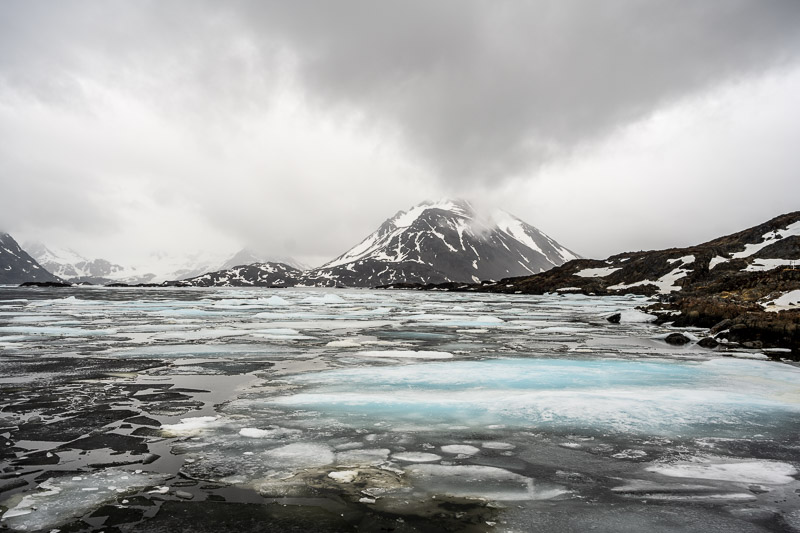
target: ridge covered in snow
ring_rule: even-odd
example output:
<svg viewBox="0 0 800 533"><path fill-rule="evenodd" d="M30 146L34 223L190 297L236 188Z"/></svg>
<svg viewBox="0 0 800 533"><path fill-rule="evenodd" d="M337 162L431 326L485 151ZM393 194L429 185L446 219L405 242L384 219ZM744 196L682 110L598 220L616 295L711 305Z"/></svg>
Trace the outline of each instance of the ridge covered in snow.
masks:
<svg viewBox="0 0 800 533"><path fill-rule="evenodd" d="M738 279L745 285L754 281L743 282L747 274L768 273L780 274L784 270L800 269L800 211L778 217L758 226L702 244L686 248L624 253L601 260L586 259L574 260L545 273L517 280L509 280L496 289L506 292L518 291L539 293L561 291L595 294L623 293L656 294L682 293L686 287L707 287L718 281L731 284L730 290L734 290ZM786 274L787 279L793 276Z"/></svg>

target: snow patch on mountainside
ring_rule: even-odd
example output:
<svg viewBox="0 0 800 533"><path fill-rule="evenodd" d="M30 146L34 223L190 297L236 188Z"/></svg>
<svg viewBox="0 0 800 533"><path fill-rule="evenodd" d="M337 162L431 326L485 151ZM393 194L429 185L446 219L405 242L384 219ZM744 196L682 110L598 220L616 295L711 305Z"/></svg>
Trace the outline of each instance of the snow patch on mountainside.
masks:
<svg viewBox="0 0 800 533"><path fill-rule="evenodd" d="M750 244L745 244L745 250L731 254L733 259L746 258L751 256L766 247L773 244L779 240L792 236L800 236L800 220L789 225L785 229L772 231L765 233L762 237L763 241L758 243Z"/></svg>
<svg viewBox="0 0 800 533"><path fill-rule="evenodd" d="M575 273L576 276L583 277L605 277L617 271L621 270L621 267L605 267L601 268L590 268L584 269Z"/></svg>

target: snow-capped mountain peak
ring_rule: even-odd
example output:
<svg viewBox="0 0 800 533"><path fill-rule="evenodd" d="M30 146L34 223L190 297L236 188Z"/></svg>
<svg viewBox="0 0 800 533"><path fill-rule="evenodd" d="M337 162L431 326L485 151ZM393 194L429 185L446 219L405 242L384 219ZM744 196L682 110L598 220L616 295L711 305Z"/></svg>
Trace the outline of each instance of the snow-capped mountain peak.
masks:
<svg viewBox="0 0 800 533"><path fill-rule="evenodd" d="M333 283L345 285L368 286L399 282L423 282L472 281L530 274L549 269L577 256L537 229L508 213L496 211L482 217L469 202L462 200L444 199L433 202L425 202L397 214L383 223L378 229L353 248L332 261L308 273L308 277L314 284Z"/></svg>

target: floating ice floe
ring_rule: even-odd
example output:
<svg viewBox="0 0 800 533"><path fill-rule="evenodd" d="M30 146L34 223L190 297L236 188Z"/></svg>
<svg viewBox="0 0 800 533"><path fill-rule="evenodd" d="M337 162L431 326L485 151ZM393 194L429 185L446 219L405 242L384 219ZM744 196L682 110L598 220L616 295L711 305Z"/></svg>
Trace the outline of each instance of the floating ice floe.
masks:
<svg viewBox="0 0 800 533"><path fill-rule="evenodd" d="M634 309L628 309L619 312L620 316L620 323L649 323L654 321L658 318L654 315L650 314Z"/></svg>
<svg viewBox="0 0 800 533"><path fill-rule="evenodd" d="M469 445L445 445L441 447L442 452L450 454L463 455L474 455L480 452L479 448Z"/></svg>
<svg viewBox="0 0 800 533"><path fill-rule="evenodd" d="M117 329L87 329L75 327L41 326L4 326L0 328L0 334L7 333L16 333L30 335L79 337L86 336L104 336L117 334Z"/></svg>
<svg viewBox="0 0 800 533"><path fill-rule="evenodd" d="M756 496L751 492L744 492L740 490L726 490L714 485L707 485L691 483L659 483L651 481L634 479L636 480L626 480L623 485L612 488L611 491L624 497L662 501L683 501L699 503L706 502L723 502L727 501L738 502L757 501Z"/></svg>
<svg viewBox="0 0 800 533"><path fill-rule="evenodd" d="M302 431L294 429L284 428L276 426L272 426L266 429L252 428L243 428L239 431L239 435L245 437L255 439L284 439L302 434Z"/></svg>
<svg viewBox="0 0 800 533"><path fill-rule="evenodd" d="M497 450L511 450L517 447L513 444L504 442L496 441L488 441L482 443L481 446L486 449Z"/></svg>
<svg viewBox="0 0 800 533"><path fill-rule="evenodd" d="M20 493L1 503L9 508L0 520L4 525L13 529L37 531L53 528L84 514L106 503L115 501L120 495L159 484L167 479L167 475L140 471L134 472L117 469L106 469L76 476L54 477L40 483L38 489L30 494Z"/></svg>
<svg viewBox="0 0 800 533"><path fill-rule="evenodd" d="M439 461L442 457L433 453L421 452L403 452L392 454L392 458L396 460L407 462L419 463Z"/></svg>
<svg viewBox="0 0 800 533"><path fill-rule="evenodd" d="M348 339L339 340L331 341L326 344L326 347L335 348L354 348L361 347L363 343Z"/></svg>
<svg viewBox="0 0 800 533"><path fill-rule="evenodd" d="M702 462L680 463L668 465L658 465L647 467L646 470L671 477L728 481L743 483L759 483L777 485L787 484L797 480L793 477L799 473L792 464L774 461L748 461L726 462L721 458L717 462L700 463Z"/></svg>
<svg viewBox="0 0 800 533"><path fill-rule="evenodd" d="M334 294L327 293L320 296L310 296L302 300L303 303L313 304L318 305L335 304L339 304L346 303L344 299L339 296Z"/></svg>
<svg viewBox="0 0 800 533"><path fill-rule="evenodd" d="M379 464L386 461L390 454L390 450L385 448L375 449L362 449L343 450L336 453L336 463L342 465L357 465L361 464L370 465Z"/></svg>
<svg viewBox="0 0 800 533"><path fill-rule="evenodd" d="M261 456L264 462L276 469L282 470L300 468L306 468L324 466L334 463L335 459L335 455L332 449L324 444L300 442L268 450L262 453Z"/></svg>
<svg viewBox="0 0 800 533"><path fill-rule="evenodd" d="M260 303L264 303L271 306L285 306L290 305L288 301L278 296L272 296L265 299L258 299L257 302Z"/></svg>
<svg viewBox="0 0 800 533"><path fill-rule="evenodd" d="M442 494L456 497L479 498L502 501L547 500L568 494L569 490L559 485L547 483L537 483L533 479L495 467L470 465L447 466L443 465L412 465L405 469L415 488L435 494Z"/></svg>
<svg viewBox="0 0 800 533"><path fill-rule="evenodd" d="M177 436L189 436L197 434L217 424L220 417L216 416L204 416L200 417L196 417L182 418L179 424L169 424L160 426L162 430L170 434Z"/></svg>
<svg viewBox="0 0 800 533"><path fill-rule="evenodd" d="M396 350L384 350L382 351L360 351L355 353L356 356L372 358L389 358L412 359L450 359L454 357L452 353L446 352L432 351Z"/></svg>

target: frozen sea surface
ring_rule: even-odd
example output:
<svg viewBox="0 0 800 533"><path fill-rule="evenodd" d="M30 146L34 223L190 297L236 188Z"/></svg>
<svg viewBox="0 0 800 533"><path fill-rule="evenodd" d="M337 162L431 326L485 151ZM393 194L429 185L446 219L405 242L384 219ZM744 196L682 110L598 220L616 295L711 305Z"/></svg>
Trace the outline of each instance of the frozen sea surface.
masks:
<svg viewBox="0 0 800 533"><path fill-rule="evenodd" d="M78 519L85 529L103 530L102 509L130 507L122 501L153 501L154 510L125 511L129 526L144 530L181 505L200 502L283 503L305 513L310 506L364 530L402 526L404 531L458 530L645 531L800 531L800 447L800 367L770 361L758 351L719 352L664 343L669 326L655 326L636 308L649 302L643 297L525 296L427 292L297 289L0 289L1 434L11 451L1 456L5 478L0 478L0 525L19 530L57 528ZM620 312L621 324L610 324L605 317ZM56 474L42 475L43 464Z"/></svg>

